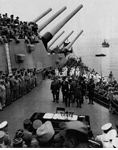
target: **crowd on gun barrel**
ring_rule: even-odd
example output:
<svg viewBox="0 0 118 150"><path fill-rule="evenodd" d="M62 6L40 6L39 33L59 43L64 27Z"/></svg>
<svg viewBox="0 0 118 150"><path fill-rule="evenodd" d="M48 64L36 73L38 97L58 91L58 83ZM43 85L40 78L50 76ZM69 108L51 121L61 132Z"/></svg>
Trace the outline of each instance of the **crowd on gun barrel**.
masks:
<svg viewBox="0 0 118 150"><path fill-rule="evenodd" d="M3 110L4 108L20 98L24 95L30 92L33 88L37 86L37 81L36 68L32 69L27 69L23 68L19 70L17 68L13 68L15 69L12 69L12 74L10 74L6 72L1 72L0 79L0 110Z"/></svg>
<svg viewBox="0 0 118 150"><path fill-rule="evenodd" d="M12 41L14 39L17 44L21 42L20 41L19 39L25 39L25 42L28 44L32 44L37 43L39 42L39 38L37 30L38 29L38 25L36 23L32 22L20 21L18 15L16 18L14 15L10 15L10 18L7 13L4 14L0 14L0 42L1 44L8 43Z"/></svg>

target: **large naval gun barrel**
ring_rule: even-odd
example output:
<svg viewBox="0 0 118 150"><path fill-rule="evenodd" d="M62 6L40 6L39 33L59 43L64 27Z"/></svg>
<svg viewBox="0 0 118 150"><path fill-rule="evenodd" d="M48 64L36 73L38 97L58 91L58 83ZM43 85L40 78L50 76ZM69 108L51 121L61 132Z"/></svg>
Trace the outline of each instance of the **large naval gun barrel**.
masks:
<svg viewBox="0 0 118 150"><path fill-rule="evenodd" d="M38 27L38 32L40 32L42 30L51 22L58 16L66 9L66 6L65 6L62 8L53 15L46 21Z"/></svg>
<svg viewBox="0 0 118 150"><path fill-rule="evenodd" d="M51 11L52 11L52 8L50 8L48 9L36 18L31 22L35 22L36 23L37 22L46 15Z"/></svg>
<svg viewBox="0 0 118 150"><path fill-rule="evenodd" d="M62 41L58 44L58 48L62 46L62 45L66 40L67 39L71 36L70 35L75 31L71 31Z"/></svg>
<svg viewBox="0 0 118 150"><path fill-rule="evenodd" d="M82 29L78 35L77 33L77 36L72 40L73 41L69 43L64 49L64 50L68 50L69 52L69 49L78 38L83 32L83 31Z"/></svg>
<svg viewBox="0 0 118 150"><path fill-rule="evenodd" d="M57 40L65 31L63 31L51 42L48 46L49 49Z"/></svg>
<svg viewBox="0 0 118 150"><path fill-rule="evenodd" d="M46 48L47 50L47 44L59 30L73 17L83 6L84 5L79 5L78 7L67 16L58 24L49 31L51 32L46 32L42 37L42 42L43 40L44 45Z"/></svg>

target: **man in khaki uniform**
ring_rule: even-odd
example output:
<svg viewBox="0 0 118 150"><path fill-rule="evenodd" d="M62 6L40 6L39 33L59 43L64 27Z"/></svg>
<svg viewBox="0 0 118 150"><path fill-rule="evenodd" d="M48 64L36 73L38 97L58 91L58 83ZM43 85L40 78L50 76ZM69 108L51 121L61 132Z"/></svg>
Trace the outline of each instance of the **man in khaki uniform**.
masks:
<svg viewBox="0 0 118 150"><path fill-rule="evenodd" d="M2 78L0 81L0 90L1 104L1 111L4 106L5 108L6 100L6 89L4 84L4 80Z"/></svg>

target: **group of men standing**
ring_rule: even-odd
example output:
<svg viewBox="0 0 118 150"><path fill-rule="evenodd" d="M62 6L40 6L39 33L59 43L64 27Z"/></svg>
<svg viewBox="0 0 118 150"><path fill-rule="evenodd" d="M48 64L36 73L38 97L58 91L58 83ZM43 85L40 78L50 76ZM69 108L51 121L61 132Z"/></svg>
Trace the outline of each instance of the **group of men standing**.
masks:
<svg viewBox="0 0 118 150"><path fill-rule="evenodd" d="M53 102L57 101L58 104L59 100L59 94L61 89L63 99L62 102L64 102L66 107L70 107L71 102L72 103L75 103L76 101L76 107L78 107L82 108L82 105L80 104L84 103L84 97L88 95L89 101L88 105L89 104L94 104L93 101L94 90L95 86L93 78L92 80L91 78L89 82L86 82L85 78L83 76L75 77L65 76L61 78L56 76L52 82L50 88L51 91L53 96Z"/></svg>
<svg viewBox="0 0 118 150"><path fill-rule="evenodd" d="M33 89L37 84L37 80L36 73L35 69L27 69L27 70L23 68L24 69L16 70L18 69L13 69L13 74L8 74L4 73L1 75L0 84L0 109L1 111L4 107L9 105L14 101L20 98L24 95L31 91L31 89Z"/></svg>

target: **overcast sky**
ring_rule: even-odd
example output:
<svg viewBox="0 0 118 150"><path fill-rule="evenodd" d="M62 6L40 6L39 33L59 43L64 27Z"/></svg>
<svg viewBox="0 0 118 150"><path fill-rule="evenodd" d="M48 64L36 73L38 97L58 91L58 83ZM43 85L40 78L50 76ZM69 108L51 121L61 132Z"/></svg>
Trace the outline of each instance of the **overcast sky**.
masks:
<svg viewBox="0 0 118 150"><path fill-rule="evenodd" d="M74 31L73 35L69 38L72 39L76 35L82 30L84 30L83 36L82 34L80 38L86 38L84 39L93 38L100 38L104 39L105 38L107 39L114 38L118 37L118 0L0 0L0 9L1 13L3 13L7 12L9 16L13 14L20 17L20 20L27 21L31 21L37 17L39 15L49 8L52 8L52 11L39 21L38 22L39 25L52 15L54 13L60 9L64 6L67 6L67 9L57 18L51 23L43 30L42 29L41 34L45 33L45 32L50 30L56 24L60 21L65 17L78 6L82 3L83 7L60 31L64 30L66 36L70 31L74 30ZM64 38L64 33L63 36Z"/></svg>

